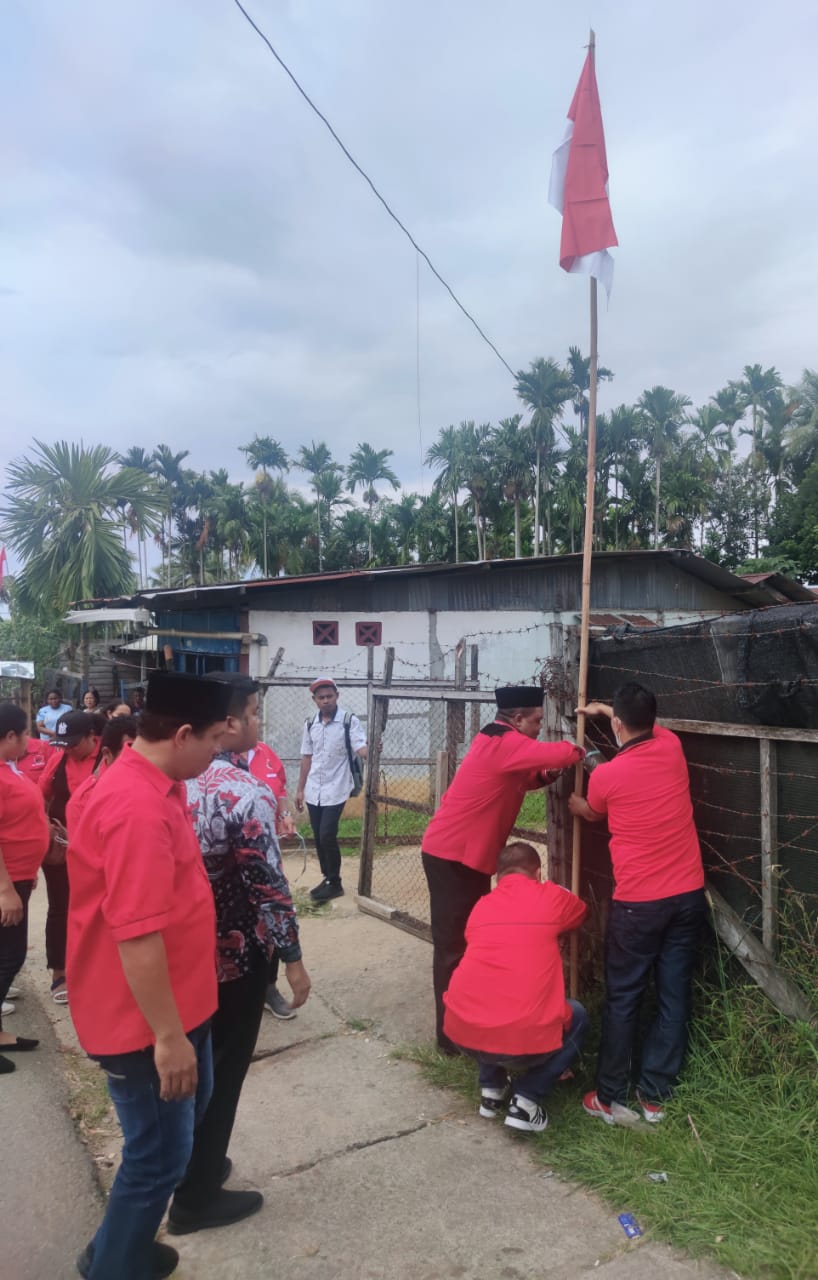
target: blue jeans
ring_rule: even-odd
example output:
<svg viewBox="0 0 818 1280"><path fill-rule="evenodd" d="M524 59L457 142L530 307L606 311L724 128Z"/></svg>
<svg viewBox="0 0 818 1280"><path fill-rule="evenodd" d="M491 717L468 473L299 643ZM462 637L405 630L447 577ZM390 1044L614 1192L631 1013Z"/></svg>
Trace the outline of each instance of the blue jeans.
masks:
<svg viewBox="0 0 818 1280"><path fill-rule="evenodd" d="M605 940L606 999L602 1019L602 1035L597 1074L597 1095L604 1104L627 1102L642 998L653 973L658 1009L643 1043L637 1089L648 1101L660 1102L670 1097L679 1075L686 1052L693 970L698 954L701 929L707 910L703 888L650 902L612 902Z"/></svg>
<svg viewBox="0 0 818 1280"><path fill-rule="evenodd" d="M582 1047L588 1028L589 1019L585 1008L577 1001L567 1000L572 1012L571 1022L564 1034L562 1047L545 1054L509 1056L462 1048L462 1052L476 1060L479 1065L479 1084L485 1088L505 1088L509 1072L514 1077L513 1086L515 1092L530 1101L539 1102L547 1097L563 1073L572 1063Z"/></svg>
<svg viewBox="0 0 818 1280"><path fill-rule="evenodd" d="M203 1114L211 1095L213 1078L209 1022L187 1033L197 1053L198 1081L196 1097L172 1102L162 1102L152 1049L96 1058L106 1075L109 1092L117 1113L124 1137L121 1165L110 1193L105 1215L93 1242L93 1260L87 1280L152 1280L151 1248L172 1193L184 1175L192 1151L194 1126Z"/></svg>

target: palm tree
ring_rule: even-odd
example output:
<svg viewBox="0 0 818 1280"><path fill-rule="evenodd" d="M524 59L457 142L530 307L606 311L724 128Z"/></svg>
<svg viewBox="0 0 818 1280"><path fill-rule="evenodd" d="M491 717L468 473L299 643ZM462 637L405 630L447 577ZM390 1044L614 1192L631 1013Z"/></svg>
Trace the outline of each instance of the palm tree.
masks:
<svg viewBox="0 0 818 1280"><path fill-rule="evenodd" d="M183 470L181 464L189 454L188 449L175 454L166 444L161 444L154 450L152 468L164 496L164 506L166 526L161 539L165 585L169 586L171 582L174 505L183 481Z"/></svg>
<svg viewBox="0 0 818 1280"><path fill-rule="evenodd" d="M663 460L667 457L670 444L679 437L684 411L691 403L690 398L659 385L642 393L638 405L644 416L649 433L648 451L654 465L655 479L654 549L658 549L660 521L661 472Z"/></svg>
<svg viewBox="0 0 818 1280"><path fill-rule="evenodd" d="M262 514L263 529L262 544L262 569L264 577L268 577L267 527L270 501L273 491L269 472L276 471L283 473L289 470L290 460L283 447L278 441L269 436L260 437L256 435L248 446L239 446L240 452L244 453L251 468L258 473L255 480L256 497Z"/></svg>
<svg viewBox="0 0 818 1280"><path fill-rule="evenodd" d="M635 407L623 404L615 408L608 415L599 415L597 455L604 482L600 485L600 503L608 495L611 468L613 473L614 550L619 548L619 507L621 495L620 474L626 458L632 454L643 438L644 427L641 415Z"/></svg>
<svg viewBox="0 0 818 1280"><path fill-rule="evenodd" d="M531 496L533 488L532 447L532 433L530 428L520 428L521 415L517 414L501 420L492 434L492 453L504 496L514 504L514 558L521 558L521 503Z"/></svg>
<svg viewBox="0 0 818 1280"><path fill-rule="evenodd" d="M777 370L773 366L765 370L760 364L746 365L738 387L745 397L745 405L752 410L751 430L743 433L751 435L752 440L751 463L755 479L754 486L753 536L754 548L754 556L758 559L760 536L760 512L763 501L760 492L761 474L764 468L763 454L761 449L764 411L770 395L782 387L782 380Z"/></svg>
<svg viewBox="0 0 818 1280"><path fill-rule="evenodd" d="M459 534L458 493L463 484L462 436L452 424L440 430L437 441L427 450L425 463L440 472L433 483L437 492L447 492L451 498L454 516L454 535L455 563L459 563Z"/></svg>
<svg viewBox="0 0 818 1280"><path fill-rule="evenodd" d="M144 587L148 580L147 546L145 538L146 530L141 527L132 506L125 510L125 519L130 532L137 537L137 552L140 587ZM123 467L139 471L147 477L154 477L154 457L142 447L132 446L123 454L117 455L116 461Z"/></svg>
<svg viewBox="0 0 818 1280"><path fill-rule="evenodd" d="M580 348L570 345L567 366L567 371L571 380L572 393L570 397L575 415L580 419L583 431L587 433L590 406L588 393L590 389L590 357L583 357ZM597 382L613 380L614 373L604 366L597 366Z"/></svg>
<svg viewBox="0 0 818 1280"><path fill-rule="evenodd" d="M337 474L341 469L339 465L333 461L330 449L325 443L312 441L310 446L301 446L299 450L296 465L310 476L310 482L316 496L315 510L316 514L317 542L319 572L323 570L323 549L321 525L321 479L327 471L332 470Z"/></svg>
<svg viewBox="0 0 818 1280"><path fill-rule="evenodd" d="M546 523L545 536L545 554L552 554L551 508L550 495L552 478L557 456L555 449L555 423L562 418L564 404L573 398L575 389L572 375L554 360L541 358L532 362L528 371L518 371L515 386L516 395L532 410L531 426L535 449L535 474L534 535L533 555L539 554L541 549L540 522L540 486L545 462ZM579 356L578 348L570 349Z"/></svg>
<svg viewBox="0 0 818 1280"><path fill-rule="evenodd" d="M818 372L805 368L800 383L787 389L787 395L796 405L786 449L792 464L796 481L800 481L818 454Z"/></svg>
<svg viewBox="0 0 818 1280"><path fill-rule="evenodd" d="M490 487L491 467L487 451L492 428L488 422L476 426L473 420L462 421L458 430L462 470L463 486L469 493L473 507L478 560L486 560L486 538L484 504Z"/></svg>
<svg viewBox="0 0 818 1280"><path fill-rule="evenodd" d="M398 501L385 503L386 510L384 515L389 527L390 539L396 553L395 564L411 564L416 556L418 540L417 534L419 499L416 493L402 493Z"/></svg>
<svg viewBox="0 0 818 1280"><path fill-rule="evenodd" d="M86 447L62 442L50 445L35 440L32 453L12 463L7 470L6 504L0 511L1 535L25 563L16 580L16 596L23 609L35 615L55 609L63 612L72 602L102 597L113 597L132 591L134 579L131 557L121 540L120 508L131 507L141 529L158 529L161 505L153 484L137 469L118 466L116 452L105 446ZM83 670L87 674L87 646L83 643Z"/></svg>
<svg viewBox="0 0 818 1280"><path fill-rule="evenodd" d="M374 450L368 443L359 443L351 455L346 471L348 489L353 494L360 483L364 491L364 499L368 507L368 519L369 533L368 542L369 562L373 560L372 539L372 523L373 509L378 500L375 484L384 481L390 484L393 489L399 489L399 481L393 470L388 464L387 459L393 456L393 449Z"/></svg>

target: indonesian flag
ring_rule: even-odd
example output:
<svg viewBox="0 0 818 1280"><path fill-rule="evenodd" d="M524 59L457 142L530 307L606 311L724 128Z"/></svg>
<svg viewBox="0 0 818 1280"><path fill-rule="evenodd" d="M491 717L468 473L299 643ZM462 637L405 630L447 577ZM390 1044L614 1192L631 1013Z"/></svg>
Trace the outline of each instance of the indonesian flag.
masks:
<svg viewBox="0 0 818 1280"><path fill-rule="evenodd" d="M564 139L553 156L549 187L549 203L563 215L560 255L560 265L565 271L593 276L603 284L609 297L613 279L614 261L607 249L618 244L613 224L608 196L608 173L603 125L592 52L589 50L568 114L568 122Z"/></svg>
<svg viewBox="0 0 818 1280"><path fill-rule="evenodd" d="M7 567L7 558L5 544L0 550L0 588L1 590Z"/></svg>

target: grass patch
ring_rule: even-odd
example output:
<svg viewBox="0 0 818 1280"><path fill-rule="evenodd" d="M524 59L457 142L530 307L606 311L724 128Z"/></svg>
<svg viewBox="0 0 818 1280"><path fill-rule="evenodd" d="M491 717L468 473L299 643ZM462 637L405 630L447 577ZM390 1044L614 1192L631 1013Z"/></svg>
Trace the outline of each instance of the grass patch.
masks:
<svg viewBox="0 0 818 1280"><path fill-rule="evenodd" d="M330 911L330 901L316 901L310 895L310 891L306 889L295 889L292 894L293 902L298 916L302 918L308 916L324 916Z"/></svg>
<svg viewBox="0 0 818 1280"><path fill-rule="evenodd" d="M610 1127L581 1113L582 1091L593 1086L594 1051L587 1053L574 1083L559 1087L547 1102L550 1125L544 1134L526 1138L534 1158L595 1190L617 1212L632 1212L646 1233L698 1256L710 1258L752 1280L816 1280L818 1269L818 1045L814 1029L783 1019L738 966L728 977L719 967L697 985L690 1052L681 1085L667 1108L667 1120L658 1126ZM454 1087L477 1103L476 1069L469 1060L445 1058L434 1049L409 1047L397 1052L418 1063L434 1085ZM668 1183L651 1183L647 1173L666 1170Z"/></svg>

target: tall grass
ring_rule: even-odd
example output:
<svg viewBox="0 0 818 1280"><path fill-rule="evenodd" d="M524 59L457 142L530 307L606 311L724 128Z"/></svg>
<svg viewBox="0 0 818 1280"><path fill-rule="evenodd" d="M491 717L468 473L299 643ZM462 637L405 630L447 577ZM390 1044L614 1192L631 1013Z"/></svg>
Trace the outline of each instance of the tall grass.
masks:
<svg viewBox="0 0 818 1280"><path fill-rule="evenodd" d="M661 1125L614 1128L581 1112L581 1092L593 1086L593 1044L572 1085L559 1087L547 1103L551 1123L544 1134L528 1139L534 1158L597 1191L616 1212L631 1211L649 1235L720 1263L753 1280L818 1280L818 1042L814 1028L782 1018L745 973L712 944L696 986L690 1048L682 1080ZM476 1099L476 1072L469 1061L445 1059L431 1049L409 1051L435 1083L452 1085ZM803 985L809 986L802 953L798 972ZM667 1182L653 1183L647 1174L667 1172Z"/></svg>

